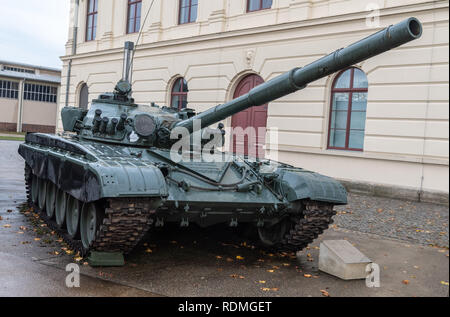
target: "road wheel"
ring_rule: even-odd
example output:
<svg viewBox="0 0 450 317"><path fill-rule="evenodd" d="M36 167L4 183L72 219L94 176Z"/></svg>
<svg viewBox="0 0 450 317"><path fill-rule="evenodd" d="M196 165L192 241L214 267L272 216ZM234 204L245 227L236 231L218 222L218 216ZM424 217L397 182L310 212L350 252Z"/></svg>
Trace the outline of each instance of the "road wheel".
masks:
<svg viewBox="0 0 450 317"><path fill-rule="evenodd" d="M32 178L32 183L31 194L32 202L35 204L37 204L38 200L39 186L39 178L35 175L33 175Z"/></svg>
<svg viewBox="0 0 450 317"><path fill-rule="evenodd" d="M258 227L258 234L261 242L266 246L272 247L282 242L288 232L292 229L295 224L290 218L286 218L281 221L271 226Z"/></svg>
<svg viewBox="0 0 450 317"><path fill-rule="evenodd" d="M39 178L38 185L38 205L40 210L43 211L45 207L46 197L47 185L47 181L41 178Z"/></svg>
<svg viewBox="0 0 450 317"><path fill-rule="evenodd" d="M57 190L56 186L52 182L48 182L47 185L46 205L46 213L49 219L53 219L55 212L55 206Z"/></svg>
<svg viewBox="0 0 450 317"><path fill-rule="evenodd" d="M69 235L72 239L74 239L78 238L79 232L79 222L81 210L81 204L78 200L71 196L69 196L66 205L66 219L67 231Z"/></svg>
<svg viewBox="0 0 450 317"><path fill-rule="evenodd" d="M95 203L88 203L83 205L80 221L80 230L81 240L84 248L87 250L91 247L96 237L96 232L100 225L100 211Z"/></svg>
<svg viewBox="0 0 450 317"><path fill-rule="evenodd" d="M61 190L58 190L57 193L56 197L55 210L56 222L58 226L60 229L64 226L66 218L66 212L67 194Z"/></svg>

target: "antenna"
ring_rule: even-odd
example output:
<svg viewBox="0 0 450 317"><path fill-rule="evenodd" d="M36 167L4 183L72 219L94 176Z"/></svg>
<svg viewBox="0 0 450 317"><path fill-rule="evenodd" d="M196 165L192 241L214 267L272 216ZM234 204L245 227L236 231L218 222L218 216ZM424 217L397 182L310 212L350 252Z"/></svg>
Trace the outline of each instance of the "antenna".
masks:
<svg viewBox="0 0 450 317"><path fill-rule="evenodd" d="M152 8L155 1L156 0L152 0L151 4L147 12L139 33L138 36L136 43L136 44L133 49L131 56L131 61L127 68L127 74L129 74L129 79L131 85L133 69L134 64L134 60L135 52L144 29L144 27L148 18L150 12Z"/></svg>

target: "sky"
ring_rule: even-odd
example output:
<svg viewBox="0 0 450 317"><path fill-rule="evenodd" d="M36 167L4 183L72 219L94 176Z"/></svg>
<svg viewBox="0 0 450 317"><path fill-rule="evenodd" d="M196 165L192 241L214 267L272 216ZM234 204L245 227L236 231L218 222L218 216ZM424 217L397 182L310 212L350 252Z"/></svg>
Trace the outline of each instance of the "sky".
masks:
<svg viewBox="0 0 450 317"><path fill-rule="evenodd" d="M70 0L0 0L0 60L10 61L57 68L62 68L62 63L59 57L65 55L65 45L67 41L69 29L69 22Z"/></svg>

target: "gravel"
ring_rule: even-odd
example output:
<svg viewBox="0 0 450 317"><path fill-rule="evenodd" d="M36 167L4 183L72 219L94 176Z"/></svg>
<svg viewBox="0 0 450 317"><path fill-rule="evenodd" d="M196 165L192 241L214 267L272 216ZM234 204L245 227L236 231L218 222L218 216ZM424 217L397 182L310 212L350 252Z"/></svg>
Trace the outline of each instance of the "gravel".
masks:
<svg viewBox="0 0 450 317"><path fill-rule="evenodd" d="M444 247L449 247L449 210L448 206L426 203L421 203L392 199L349 194L349 204L346 206L340 206L336 208L338 214L335 218L335 223L337 227L361 232L374 234L407 241L414 243Z"/></svg>

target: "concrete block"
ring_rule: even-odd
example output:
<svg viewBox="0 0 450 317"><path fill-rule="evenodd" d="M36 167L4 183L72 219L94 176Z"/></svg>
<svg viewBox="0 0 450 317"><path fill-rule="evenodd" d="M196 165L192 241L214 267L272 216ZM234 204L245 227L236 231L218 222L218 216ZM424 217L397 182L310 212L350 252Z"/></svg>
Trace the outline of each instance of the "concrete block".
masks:
<svg viewBox="0 0 450 317"><path fill-rule="evenodd" d="M344 280L365 279L368 273L366 273L366 266L373 262L346 240L328 240L320 244L319 266L319 270L340 278Z"/></svg>

